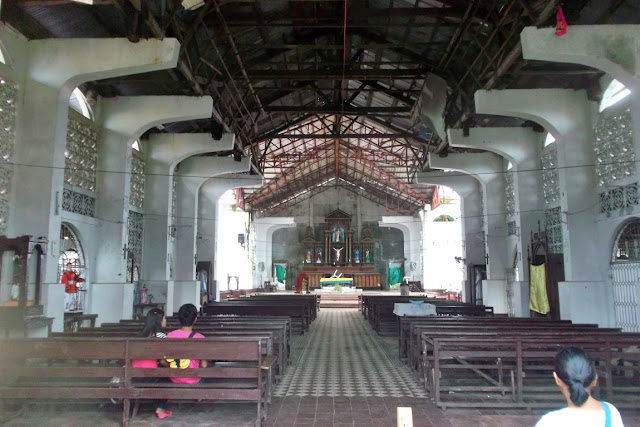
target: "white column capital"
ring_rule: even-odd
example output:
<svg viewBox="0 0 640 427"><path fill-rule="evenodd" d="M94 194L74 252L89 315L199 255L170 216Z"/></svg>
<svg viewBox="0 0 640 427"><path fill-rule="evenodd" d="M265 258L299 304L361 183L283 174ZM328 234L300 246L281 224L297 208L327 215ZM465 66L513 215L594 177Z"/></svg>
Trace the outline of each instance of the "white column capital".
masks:
<svg viewBox="0 0 640 427"><path fill-rule="evenodd" d="M209 152L229 151L233 149L235 142L235 135L231 133L224 133L220 140L216 140L208 133L162 133L149 135L149 150L148 159L158 164L174 166L188 157Z"/></svg>
<svg viewBox="0 0 640 427"><path fill-rule="evenodd" d="M547 61L562 63L571 63L589 66L604 71L628 87L640 87L640 31L640 25L572 25L562 37L555 36L553 28L547 28L525 27L521 34L522 53L524 59Z"/></svg>
<svg viewBox="0 0 640 427"><path fill-rule="evenodd" d="M135 44L124 38L83 38L81 39L52 39L32 40L28 42L29 55L28 76L32 79L51 87L61 88L64 86L69 91L86 81L99 80L121 76L174 68L177 64L180 47L179 42L173 38L142 40Z"/></svg>
<svg viewBox="0 0 640 427"><path fill-rule="evenodd" d="M187 96L132 96L130 97L121 97L107 98L102 101L103 123L105 128L127 136L129 144L148 129L163 123L174 122L206 118L210 118L214 102L210 96L193 97Z"/></svg>
<svg viewBox="0 0 640 427"><path fill-rule="evenodd" d="M452 170L472 175L482 183L486 184L493 180L497 174L501 174L504 170L503 159L495 153L450 153L447 157L429 156L429 164L431 168L437 169Z"/></svg>
<svg viewBox="0 0 640 427"><path fill-rule="evenodd" d="M536 122L541 125L558 140L573 133L584 125L585 117L589 117L590 107L585 90L560 89L508 89L506 90L479 90L474 93L475 105L477 114L487 114L518 117Z"/></svg>
<svg viewBox="0 0 640 427"><path fill-rule="evenodd" d="M449 144L454 147L480 149L492 152L506 158L513 163L514 166L527 159L533 157L537 154L537 145L539 138L539 134L530 128L516 127L493 127L489 128L473 128L469 129L469 135L465 137L462 129L448 129Z"/></svg>
<svg viewBox="0 0 640 427"><path fill-rule="evenodd" d="M417 174L416 178L417 184L440 185L452 188L457 194L464 198L470 194L479 191L479 184L478 180L470 175L459 173L461 172L447 173L439 171L432 172L422 172Z"/></svg>
<svg viewBox="0 0 640 427"><path fill-rule="evenodd" d="M444 111L446 106L447 94L447 81L437 75L430 73L425 78L425 83L419 98L419 107L415 110L415 114L419 117L415 118L430 128L441 138L445 139L445 132Z"/></svg>

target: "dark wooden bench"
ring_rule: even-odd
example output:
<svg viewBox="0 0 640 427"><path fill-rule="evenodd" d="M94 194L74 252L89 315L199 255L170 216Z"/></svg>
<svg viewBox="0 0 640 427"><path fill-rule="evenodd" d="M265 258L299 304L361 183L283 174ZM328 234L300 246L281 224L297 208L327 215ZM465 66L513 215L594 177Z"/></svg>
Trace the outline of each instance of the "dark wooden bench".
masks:
<svg viewBox="0 0 640 427"><path fill-rule="evenodd" d="M459 407L512 408L548 408L560 406L564 399L558 391L551 374L553 370L553 358L560 349L570 345L583 348L596 359L600 380L598 394L619 407L638 407L640 403L638 376L640 372L640 335L611 332L595 336L569 333L551 334L536 331L523 334L494 334L489 336L433 337L423 333L425 376L427 391L440 408ZM621 367L615 361L621 359L628 363Z"/></svg>
<svg viewBox="0 0 640 427"><path fill-rule="evenodd" d="M264 356L271 355L276 356L273 375L277 379L283 375L286 364L289 357L284 339L284 333L282 327L269 327L268 325L258 326L238 324L210 326L201 324L193 330L200 333L206 337L259 337L265 340L263 346ZM92 328L83 328L74 333L54 333L51 337L63 337L67 338L80 337L120 337L127 338L136 337L137 333L141 330L141 327L134 324L124 324L119 327L115 326Z"/></svg>
<svg viewBox="0 0 640 427"><path fill-rule="evenodd" d="M126 338L61 338L35 339L0 339L0 356L4 362L0 365L0 399L19 399L29 401L68 399L123 399L122 422L124 426L129 420L131 399L161 399L199 401L227 401L252 402L256 404L256 424L260 424L266 413L266 405L269 399L268 381L264 369L273 362L273 358L263 358L263 340L258 337L233 337L186 340ZM197 369L136 369L131 367L131 361L138 359L161 359L167 358L202 359L210 361L210 367ZM172 377L204 377L207 381L195 384L177 384L170 382L147 383L140 380L144 378L167 378ZM114 383L113 378L121 379Z"/></svg>
<svg viewBox="0 0 640 427"><path fill-rule="evenodd" d="M209 304L203 308L207 315L234 315L241 316L245 315L256 316L288 316L292 318L292 328L297 330L301 334L307 331L310 323L311 313L310 303L306 302L298 303L279 303L264 301L258 301L254 302L246 301L228 301Z"/></svg>

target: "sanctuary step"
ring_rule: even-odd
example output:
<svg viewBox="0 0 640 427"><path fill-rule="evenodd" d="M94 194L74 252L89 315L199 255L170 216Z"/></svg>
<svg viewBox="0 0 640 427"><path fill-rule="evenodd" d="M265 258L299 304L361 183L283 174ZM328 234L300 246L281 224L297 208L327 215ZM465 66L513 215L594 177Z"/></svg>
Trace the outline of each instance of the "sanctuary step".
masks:
<svg viewBox="0 0 640 427"><path fill-rule="evenodd" d="M344 294L338 293L323 293L320 302L320 308L358 308L358 293L348 293Z"/></svg>

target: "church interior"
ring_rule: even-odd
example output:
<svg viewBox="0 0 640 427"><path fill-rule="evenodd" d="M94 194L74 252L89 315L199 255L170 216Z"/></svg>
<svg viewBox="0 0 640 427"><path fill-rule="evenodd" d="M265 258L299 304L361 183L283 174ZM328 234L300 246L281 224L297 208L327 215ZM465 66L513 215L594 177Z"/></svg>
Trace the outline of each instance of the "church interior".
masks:
<svg viewBox="0 0 640 427"><path fill-rule="evenodd" d="M589 353L597 380L583 385L594 401L608 401L626 425L640 425L640 176L640 30L640 4L634 0L6 0L0 2L0 336L0 424L42 425L487 426L534 426L544 413L567 406L555 356L564 347L577 347Z"/></svg>

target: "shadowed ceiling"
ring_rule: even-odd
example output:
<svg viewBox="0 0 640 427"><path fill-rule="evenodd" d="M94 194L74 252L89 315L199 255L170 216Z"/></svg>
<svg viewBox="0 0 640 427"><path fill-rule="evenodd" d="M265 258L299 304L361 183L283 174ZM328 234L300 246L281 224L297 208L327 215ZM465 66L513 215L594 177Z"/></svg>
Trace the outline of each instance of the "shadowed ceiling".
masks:
<svg viewBox="0 0 640 427"><path fill-rule="evenodd" d="M519 36L524 26L554 26L558 0L412 0L316 0L294 1L264 0L150 0L93 0L91 4L68 0L2 2L2 19L30 38L128 37L133 43L143 38L176 37L182 45L177 69L85 83L83 90L94 90L104 97L142 95L212 95L215 113L211 119L167 124L149 132L233 132L238 136L234 151L215 155L252 156L252 173L265 176L265 186L238 191L238 203L248 210L265 213L287 210L291 206L330 188L342 187L384 206L389 212L414 213L430 202L434 188L415 184L416 173L425 169L428 153L444 155L455 150L420 118L421 94L430 90L425 78L433 73L446 81L445 126L451 128L482 126L534 126L520 119L476 115L472 96L477 89L555 87L585 89L594 100L600 96L597 82L602 73L587 67L522 60ZM640 12L636 1L563 1L568 24L637 23Z"/></svg>

